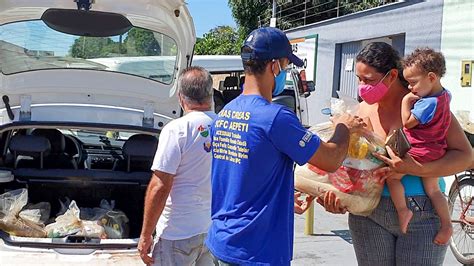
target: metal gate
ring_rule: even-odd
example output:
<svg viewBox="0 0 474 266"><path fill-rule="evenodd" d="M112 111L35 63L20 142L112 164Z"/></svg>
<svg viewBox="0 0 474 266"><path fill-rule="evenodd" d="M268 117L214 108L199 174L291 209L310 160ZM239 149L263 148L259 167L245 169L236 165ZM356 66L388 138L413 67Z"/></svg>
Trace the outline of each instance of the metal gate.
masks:
<svg viewBox="0 0 474 266"><path fill-rule="evenodd" d="M339 71L340 75L339 82L339 86L338 90L342 93L357 99L358 93L358 82L357 78L355 74L355 65L356 57L358 53L362 48L362 44L360 41L354 42L344 43L340 45L340 69Z"/></svg>
<svg viewBox="0 0 474 266"><path fill-rule="evenodd" d="M337 97L336 91L339 91L344 94L357 99L358 95L358 80L355 74L355 69L356 57L359 51L366 45L371 42L377 41L385 42L393 46L398 51L400 56L403 57L405 48L405 34L401 34L392 36L353 42L344 43L336 45L335 70L333 92L333 97Z"/></svg>

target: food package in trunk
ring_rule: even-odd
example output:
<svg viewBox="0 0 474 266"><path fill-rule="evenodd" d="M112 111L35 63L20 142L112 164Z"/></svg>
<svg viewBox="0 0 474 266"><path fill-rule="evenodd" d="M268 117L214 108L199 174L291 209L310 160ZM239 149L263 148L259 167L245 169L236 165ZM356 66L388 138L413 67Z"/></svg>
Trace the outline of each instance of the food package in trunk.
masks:
<svg viewBox="0 0 474 266"><path fill-rule="evenodd" d="M22 237L42 238L46 237L46 233L43 227L31 221L26 220L18 217L6 216L1 217L4 214L0 214L0 229L10 234L10 235Z"/></svg>
<svg viewBox="0 0 474 266"><path fill-rule="evenodd" d="M99 225L97 221L87 221L83 220L82 223L82 227L80 231L75 235L80 236L81 236L93 238L99 238L104 239L107 237L103 226Z"/></svg>
<svg viewBox="0 0 474 266"><path fill-rule="evenodd" d="M73 235L81 231L83 226L82 221L80 218L80 211L75 201L72 200L67 210L64 214L57 216L54 223L47 225L45 229L49 238L58 238L70 235Z"/></svg>
<svg viewBox="0 0 474 266"><path fill-rule="evenodd" d="M296 178L295 182L301 191L316 196L320 196L329 191L333 191L340 200L341 205L346 208L351 213L356 215L367 216L376 208L380 200L381 194L384 186L373 176L371 171L364 170L360 170L343 166L333 173L329 173L309 164L301 166L296 166L295 173Z"/></svg>
<svg viewBox="0 0 474 266"><path fill-rule="evenodd" d="M104 199L100 203L100 207L92 208L81 208L81 218L85 220L97 221L97 223L105 229L106 238L115 239L119 239L128 238L129 232L129 220L125 213L119 210L115 209L115 200L108 201Z"/></svg>
<svg viewBox="0 0 474 266"><path fill-rule="evenodd" d="M34 204L28 203L22 210L19 214L19 217L23 219L35 222L36 224L44 226L49 219L50 218L51 206L49 202L39 202L41 203Z"/></svg>
<svg viewBox="0 0 474 266"><path fill-rule="evenodd" d="M21 209L27 204L28 198L28 194L26 189L19 189L10 191L0 195L0 229L12 235L16 236L27 237L42 238L46 236L46 233L42 225L37 223L37 221L32 221L28 220L28 216L26 214L23 218L19 216Z"/></svg>

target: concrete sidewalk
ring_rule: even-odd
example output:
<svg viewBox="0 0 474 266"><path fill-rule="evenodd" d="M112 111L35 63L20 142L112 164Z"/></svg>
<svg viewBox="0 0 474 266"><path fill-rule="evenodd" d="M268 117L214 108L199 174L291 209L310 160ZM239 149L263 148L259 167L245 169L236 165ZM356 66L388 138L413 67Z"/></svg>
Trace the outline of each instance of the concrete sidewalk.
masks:
<svg viewBox="0 0 474 266"><path fill-rule="evenodd" d="M314 235L310 236L304 235L305 215L295 215L295 229L294 252L293 261L292 265L342 265L346 266L353 265L357 265L347 221L347 215L339 215L328 213L317 203L315 207L314 224ZM452 254L449 248L443 265L460 265Z"/></svg>

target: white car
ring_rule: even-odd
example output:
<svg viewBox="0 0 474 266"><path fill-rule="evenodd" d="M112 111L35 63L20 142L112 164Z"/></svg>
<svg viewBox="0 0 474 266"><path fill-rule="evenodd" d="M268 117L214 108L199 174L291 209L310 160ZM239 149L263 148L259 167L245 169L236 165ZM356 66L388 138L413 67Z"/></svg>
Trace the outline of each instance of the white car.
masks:
<svg viewBox="0 0 474 266"><path fill-rule="evenodd" d="M53 222L61 208L60 200L73 199L83 214L92 208L100 206L102 200L114 201L112 213L124 214L123 224L112 224L109 230L119 230L118 236L105 230L106 234L100 237L81 236L71 233L46 237L32 237L11 229L0 230L0 265L143 265L136 249L142 223L145 190L151 175L149 168L157 145L160 129L170 121L182 115L176 95L177 73L190 64L196 37L192 19L183 0L61 0L2 0L0 4L0 89L2 100L0 114L0 194L23 188L28 192L28 203L46 202L50 204L50 218L45 224ZM167 60L147 64L147 71L143 74L132 68L113 69L107 66L107 59L128 58L162 57ZM7 200L0 198L0 222L6 215L19 216L5 211Z"/></svg>

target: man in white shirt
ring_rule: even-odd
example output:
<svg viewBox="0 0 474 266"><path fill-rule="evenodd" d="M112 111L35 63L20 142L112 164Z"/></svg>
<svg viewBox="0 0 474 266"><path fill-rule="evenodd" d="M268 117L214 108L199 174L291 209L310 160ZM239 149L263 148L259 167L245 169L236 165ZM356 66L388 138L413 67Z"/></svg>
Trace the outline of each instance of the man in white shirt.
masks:
<svg viewBox="0 0 474 266"><path fill-rule="evenodd" d="M185 113L183 117L172 121L164 127L160 134L158 147L154 159L152 167L153 174L146 193L143 225L138 248L143 262L148 265L213 265L212 258L204 242L211 221L210 217L211 197L210 177L211 171L211 141L209 132L210 126L215 115L211 110L212 102L212 78L206 70L200 67L191 67L184 70L180 75L178 81L178 95L180 103ZM156 225L156 236L154 241L152 235ZM149 256L153 242L154 246L152 256Z"/></svg>

